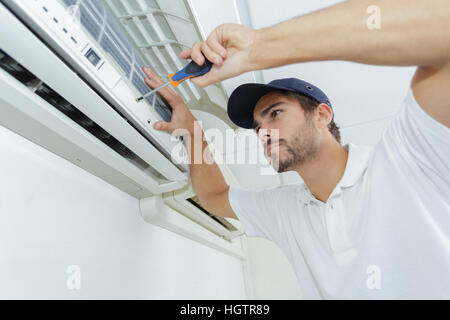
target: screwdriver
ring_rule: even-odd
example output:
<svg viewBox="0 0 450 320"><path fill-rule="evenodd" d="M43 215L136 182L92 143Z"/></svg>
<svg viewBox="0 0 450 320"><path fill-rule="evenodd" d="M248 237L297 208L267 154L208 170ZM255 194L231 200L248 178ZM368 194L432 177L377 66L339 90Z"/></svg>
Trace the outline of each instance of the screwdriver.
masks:
<svg viewBox="0 0 450 320"><path fill-rule="evenodd" d="M168 85L171 84L176 87L181 83L187 79L194 77L200 76L210 71L211 67L212 67L212 63L206 59L203 65L196 64L193 60L188 64L181 70L175 73L168 75L169 81L140 97L136 99L137 103L141 101L155 92Z"/></svg>

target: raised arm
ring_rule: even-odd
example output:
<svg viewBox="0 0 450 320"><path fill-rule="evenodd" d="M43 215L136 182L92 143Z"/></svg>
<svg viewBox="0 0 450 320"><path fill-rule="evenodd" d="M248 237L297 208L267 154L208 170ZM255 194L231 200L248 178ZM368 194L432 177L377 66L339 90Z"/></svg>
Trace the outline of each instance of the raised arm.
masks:
<svg viewBox="0 0 450 320"><path fill-rule="evenodd" d="M260 68L269 68L297 62L329 60L344 60L368 64L385 65L436 66L450 59L450 0L383 0L374 2L370 0L351 0L336 5L304 16L293 19L269 28L262 29L257 32L258 38L250 53L251 60ZM379 29L369 27L376 12L367 9L374 8L374 3L379 9Z"/></svg>
<svg viewBox="0 0 450 320"><path fill-rule="evenodd" d="M198 43L191 49L183 51L180 56L184 58L189 57L202 64L201 51L210 60L216 62L210 74L191 80L202 87L248 71L271 68L294 63L329 60L343 60L378 65L419 66L412 85L415 96L421 106L438 121L450 127L450 90L445 90L450 82L450 0L380 0L375 2L371 0L350 0L331 7L289 20L271 27L255 30L238 25L227 24L217 27L204 43ZM368 8L375 4L379 10L379 29L368 28L372 13Z"/></svg>
<svg viewBox="0 0 450 320"><path fill-rule="evenodd" d="M228 198L228 192L229 188L219 168L209 152L207 143L204 139L204 134L196 119L180 97L173 91L166 86L159 91L172 108L173 112L170 122L159 121L154 124L155 129L172 133L176 130L176 135L182 135L186 140L187 151L190 159L190 175L193 188L204 208L210 212L216 215L238 219L231 207ZM160 86L163 82L150 68L142 68L147 76L145 80L146 84L152 89ZM209 158L205 159L206 154Z"/></svg>

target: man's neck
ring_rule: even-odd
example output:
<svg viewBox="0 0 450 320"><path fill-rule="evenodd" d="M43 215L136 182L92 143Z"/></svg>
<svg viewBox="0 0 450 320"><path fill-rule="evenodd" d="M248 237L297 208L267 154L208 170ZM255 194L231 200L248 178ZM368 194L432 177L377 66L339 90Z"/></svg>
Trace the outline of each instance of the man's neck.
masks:
<svg viewBox="0 0 450 320"><path fill-rule="evenodd" d="M326 203L333 190L344 174L348 156L348 151L336 141L327 139L321 145L314 159L302 165L295 169L300 175L308 187L311 193L319 200Z"/></svg>

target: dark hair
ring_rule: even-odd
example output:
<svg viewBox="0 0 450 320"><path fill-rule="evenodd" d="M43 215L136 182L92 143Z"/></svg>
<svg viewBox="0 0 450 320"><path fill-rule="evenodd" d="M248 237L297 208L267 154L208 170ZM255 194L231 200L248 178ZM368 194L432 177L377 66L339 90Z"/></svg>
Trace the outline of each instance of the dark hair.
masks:
<svg viewBox="0 0 450 320"><path fill-rule="evenodd" d="M298 101L300 105L305 112L306 116L307 116L311 115L313 111L317 108L320 103L316 100L307 96L303 95L299 93L288 91L282 91L282 93ZM328 128L330 132L339 143L340 145L341 143L341 137L339 128L334 121L333 119L328 125Z"/></svg>

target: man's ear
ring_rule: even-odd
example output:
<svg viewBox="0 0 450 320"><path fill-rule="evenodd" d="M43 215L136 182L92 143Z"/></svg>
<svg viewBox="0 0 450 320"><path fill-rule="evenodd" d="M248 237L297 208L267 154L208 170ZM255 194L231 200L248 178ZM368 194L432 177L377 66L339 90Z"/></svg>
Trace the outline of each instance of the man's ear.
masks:
<svg viewBox="0 0 450 320"><path fill-rule="evenodd" d="M317 110L319 117L319 123L325 125L323 126L328 126L328 125L332 120L333 112L330 106L326 105L328 104L321 103L317 108Z"/></svg>

